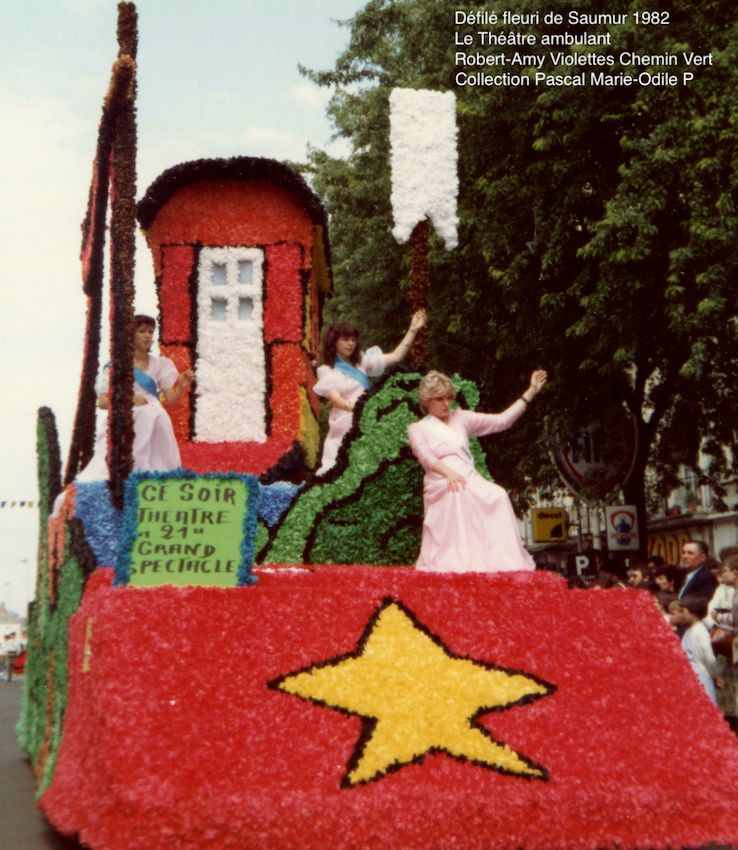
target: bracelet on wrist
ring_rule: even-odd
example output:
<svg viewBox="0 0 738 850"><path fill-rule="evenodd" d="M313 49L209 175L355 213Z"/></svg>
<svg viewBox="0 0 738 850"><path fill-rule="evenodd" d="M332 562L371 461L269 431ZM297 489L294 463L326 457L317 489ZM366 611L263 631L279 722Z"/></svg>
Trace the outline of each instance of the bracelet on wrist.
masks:
<svg viewBox="0 0 738 850"><path fill-rule="evenodd" d="M526 406L530 405L531 401L530 401L523 395L522 394L520 398L526 405Z"/></svg>

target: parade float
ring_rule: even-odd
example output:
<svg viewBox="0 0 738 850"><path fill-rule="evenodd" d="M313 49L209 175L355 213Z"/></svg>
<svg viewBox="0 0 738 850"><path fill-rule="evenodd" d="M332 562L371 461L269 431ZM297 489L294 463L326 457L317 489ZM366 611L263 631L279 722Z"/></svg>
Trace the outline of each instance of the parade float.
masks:
<svg viewBox="0 0 738 850"><path fill-rule="evenodd" d="M422 520L422 472L406 445L406 426L417 417L417 374L394 372L362 398L334 469L312 478L319 447L318 402L312 390L323 304L332 289L328 229L322 203L297 173L276 161L247 157L189 162L166 170L135 205L135 7L119 6L119 52L102 115L81 255L88 314L78 413L64 473L53 413L40 409L37 441L41 513L38 586L29 627L29 657L19 738L35 772L39 805L55 829L96 850L382 849L591 850L738 845L738 746L648 595L629 590L577 591L550 573L439 574L414 571ZM172 473L131 471L131 330L134 283L132 244L136 214L152 252L157 284L161 349L182 369L195 368L197 384L172 415L183 467ZM429 182L402 150L406 128L424 120L429 132L455 135L452 96L421 92L393 95L393 185L397 239L412 241L414 306L423 302L429 217L449 248L456 242L454 154L425 133L428 157L452 176L434 182L443 198L417 201ZM93 453L95 377L99 369L106 217L110 200L111 390L109 481L76 480ZM461 403L473 409L479 397L473 384L457 376Z"/></svg>

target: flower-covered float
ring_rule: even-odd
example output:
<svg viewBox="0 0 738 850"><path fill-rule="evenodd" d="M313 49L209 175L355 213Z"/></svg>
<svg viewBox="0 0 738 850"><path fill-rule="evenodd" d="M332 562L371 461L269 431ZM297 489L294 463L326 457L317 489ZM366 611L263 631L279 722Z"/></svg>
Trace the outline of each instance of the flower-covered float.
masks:
<svg viewBox="0 0 738 850"><path fill-rule="evenodd" d="M362 399L336 465L325 477L308 480L318 449L317 402L311 390L323 300L331 289L326 219L319 200L293 171L268 159L203 160L170 169L154 183L137 208L156 266L162 349L183 369L194 365L198 385L172 417L184 464L176 473L131 473L127 336L132 278L130 259L132 121L136 10L121 3L121 49L102 122L82 255L89 327L78 418L64 478L54 416L47 408L38 415L38 456L41 521L38 592L33 611L20 740L35 770L39 805L56 829L97 850L242 850L246 848L528 849L665 848L738 844L738 747L646 593L572 590L551 573L435 574L413 571L422 517L421 470L409 453L404 429L417 415L414 373L393 373ZM91 378L98 366L102 241L109 183L116 187L111 230L114 252L112 323L114 378L109 481L75 481L91 452ZM464 406L476 406L476 388L458 377Z"/></svg>

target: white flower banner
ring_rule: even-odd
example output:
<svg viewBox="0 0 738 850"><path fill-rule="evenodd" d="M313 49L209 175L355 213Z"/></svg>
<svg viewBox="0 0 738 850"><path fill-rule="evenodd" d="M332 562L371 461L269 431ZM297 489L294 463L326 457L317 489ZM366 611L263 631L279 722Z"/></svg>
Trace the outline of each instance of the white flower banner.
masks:
<svg viewBox="0 0 738 850"><path fill-rule="evenodd" d="M390 95L390 129L392 184L391 200L395 225L392 232L398 242L403 243L408 240L416 224L428 217L448 249L455 248L458 241L457 197L458 193L456 103L455 95L451 92L440 92L396 88Z"/></svg>

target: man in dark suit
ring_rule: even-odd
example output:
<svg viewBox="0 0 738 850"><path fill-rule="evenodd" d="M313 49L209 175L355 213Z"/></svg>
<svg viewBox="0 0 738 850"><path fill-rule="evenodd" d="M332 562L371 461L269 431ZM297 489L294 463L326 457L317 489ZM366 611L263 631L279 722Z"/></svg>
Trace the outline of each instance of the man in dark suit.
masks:
<svg viewBox="0 0 738 850"><path fill-rule="evenodd" d="M709 548L703 540L691 540L683 543L680 570L683 577L683 582L678 595L680 599L687 595L696 595L704 598L709 602L717 586L718 581L706 564L709 554Z"/></svg>

